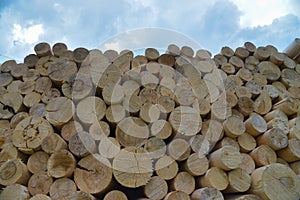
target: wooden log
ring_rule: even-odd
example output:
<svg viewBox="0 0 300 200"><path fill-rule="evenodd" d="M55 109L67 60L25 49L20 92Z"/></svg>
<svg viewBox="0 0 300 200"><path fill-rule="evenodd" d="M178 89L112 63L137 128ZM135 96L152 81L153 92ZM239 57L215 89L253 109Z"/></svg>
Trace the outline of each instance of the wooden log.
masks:
<svg viewBox="0 0 300 200"><path fill-rule="evenodd" d="M77 67L75 62L62 59L57 59L59 60L56 60L50 64L49 65L47 70L48 72L49 77L56 85L60 85L70 77L76 75L77 71Z"/></svg>
<svg viewBox="0 0 300 200"><path fill-rule="evenodd" d="M124 73L129 70L130 70L132 59L133 61L133 52L128 50L124 50L124 51L119 53L121 54L119 55L113 60L113 64L117 66L120 70L123 74Z"/></svg>
<svg viewBox="0 0 300 200"><path fill-rule="evenodd" d="M109 62L112 62L118 57L119 53L115 50L110 49L106 50L103 54L106 58L107 56L107 58Z"/></svg>
<svg viewBox="0 0 300 200"><path fill-rule="evenodd" d="M260 94L262 89L260 85L254 80L248 80L250 81L246 82L245 86L248 90L249 91L251 92L253 98L254 97L255 97Z"/></svg>
<svg viewBox="0 0 300 200"><path fill-rule="evenodd" d="M160 116L160 110L159 106L148 103L147 103L143 105L140 110L140 114L139 114L141 119L148 123L152 123L158 120Z"/></svg>
<svg viewBox="0 0 300 200"><path fill-rule="evenodd" d="M240 68L238 72L237 73L237 74L240 78L242 80L245 82L250 81L253 79L253 76L251 72L246 68Z"/></svg>
<svg viewBox="0 0 300 200"><path fill-rule="evenodd" d="M28 179L30 178L30 174L27 167L21 160L22 159L14 159L12 160L8 160L1 164L0 169L0 184L6 186L11 185L16 183L24 185L27 185Z"/></svg>
<svg viewBox="0 0 300 200"><path fill-rule="evenodd" d="M115 125L118 123L127 116L127 114L125 108L120 104L112 104L106 109L105 116L107 120L110 124Z"/></svg>
<svg viewBox="0 0 300 200"><path fill-rule="evenodd" d="M51 154L58 150L63 149L67 149L68 146L66 142L59 134L53 133L49 135L42 141L41 146L42 150L47 153L50 154Z"/></svg>
<svg viewBox="0 0 300 200"><path fill-rule="evenodd" d="M61 135L62 137L65 141L69 141L70 139L75 133L83 131L83 127L82 126L79 122L72 120L68 122L62 126L61 131ZM92 132L91 135L93 136Z"/></svg>
<svg viewBox="0 0 300 200"><path fill-rule="evenodd" d="M225 120L223 124L224 128L225 134L226 135L229 137L235 138L243 134L245 131L246 130L245 125L242 120L238 117L234 116L231 116Z"/></svg>
<svg viewBox="0 0 300 200"><path fill-rule="evenodd" d="M211 144L207 138L203 135L199 134L196 135L190 138L189 143L190 148L200 157L208 154L211 149ZM174 142L175 146L174 145L176 151L176 148L182 148L176 145L179 145L175 143ZM183 140L182 143L183 144L184 144ZM187 151L186 153L188 153Z"/></svg>
<svg viewBox="0 0 300 200"><path fill-rule="evenodd" d="M191 150L189 143L185 140L180 138L175 138L177 139L173 139L168 145L168 155L174 159L174 160L179 161L183 161L187 159L189 157Z"/></svg>
<svg viewBox="0 0 300 200"><path fill-rule="evenodd" d="M231 56L228 62L234 66L239 69L243 67L244 67L244 63L242 59L236 56L232 56L232 58Z"/></svg>
<svg viewBox="0 0 300 200"><path fill-rule="evenodd" d="M283 84L288 87L295 86L299 87L300 85L300 76L295 70L291 69L283 69L281 73L281 79L280 79Z"/></svg>
<svg viewBox="0 0 300 200"><path fill-rule="evenodd" d="M21 94L17 92L8 92L0 96L0 112L1 110L0 115L1 119L9 119L15 114L20 111L24 110L23 102L23 98Z"/></svg>
<svg viewBox="0 0 300 200"><path fill-rule="evenodd" d="M137 82L133 80L128 80L124 82L123 81L122 88L122 93L126 96L138 95L138 94L140 90L139 91L140 84Z"/></svg>
<svg viewBox="0 0 300 200"><path fill-rule="evenodd" d="M76 156L79 157L84 157L90 154L96 153L96 145L95 141L89 133L85 131L81 131L74 134L70 139L68 145L69 150Z"/></svg>
<svg viewBox="0 0 300 200"><path fill-rule="evenodd" d="M66 44L62 43L55 43L52 48L52 53L53 51L54 56L59 57L61 56L64 51L68 50L68 48Z"/></svg>
<svg viewBox="0 0 300 200"><path fill-rule="evenodd" d="M10 72L13 67L13 66L17 65L17 62L14 60L8 60L6 61L5 61L1 64L0 69L1 72Z"/></svg>
<svg viewBox="0 0 300 200"><path fill-rule="evenodd" d="M293 138L293 139L288 140L288 146L285 148L278 151L277 152L278 156L282 158L288 162L294 162L300 160L300 141L297 139Z"/></svg>
<svg viewBox="0 0 300 200"><path fill-rule="evenodd" d="M159 95L157 91L149 88L145 88L141 90L139 95L141 99L142 103L142 104L149 103L156 104L159 97Z"/></svg>
<svg viewBox="0 0 300 200"><path fill-rule="evenodd" d="M150 61L154 61L158 59L159 55L159 54L158 50L157 50L153 48L147 48L145 51L145 55L148 60Z"/></svg>
<svg viewBox="0 0 300 200"><path fill-rule="evenodd" d="M25 64L30 68L34 68L36 64L39 59L40 58L36 55L34 54L31 54L27 55L24 59L24 64Z"/></svg>
<svg viewBox="0 0 300 200"><path fill-rule="evenodd" d="M189 200L191 199L188 194L185 193L180 191L173 191L169 193L165 196L164 200Z"/></svg>
<svg viewBox="0 0 300 200"><path fill-rule="evenodd" d="M150 157L148 153L144 149L136 147L130 146L132 147L127 147L121 150L113 160L113 172L114 176L119 183L124 186L130 188L136 188L145 185L150 179L153 171L152 166L152 162Z"/></svg>
<svg viewBox="0 0 300 200"><path fill-rule="evenodd" d="M250 54L250 53L246 48L242 47L237 47L239 48L236 48L234 53L235 55L243 60L249 56Z"/></svg>
<svg viewBox="0 0 300 200"><path fill-rule="evenodd" d="M300 140L300 117L296 117L290 120L289 121L289 125L290 131L288 135L289 140L290 139L295 138L299 140Z"/></svg>
<svg viewBox="0 0 300 200"><path fill-rule="evenodd" d="M73 180L72 180L68 178L59 178L61 179L56 179L51 186L50 189L49 193L52 200L67 199L71 196L76 192L76 185Z"/></svg>
<svg viewBox="0 0 300 200"><path fill-rule="evenodd" d="M41 94L40 94L36 92L31 92L27 94L26 94L24 98L23 99L23 103L26 107L30 108L36 104L38 104L41 100Z"/></svg>
<svg viewBox="0 0 300 200"><path fill-rule="evenodd" d="M269 61L265 61L261 62L258 66L259 72L263 75L270 81L273 81L271 82L278 80L280 78L281 72L278 66L273 63Z"/></svg>
<svg viewBox="0 0 300 200"><path fill-rule="evenodd" d="M161 119L155 121L151 124L150 131L150 133L151 135L161 139L165 139L169 138L172 134L172 128L169 122L165 120Z"/></svg>
<svg viewBox="0 0 300 200"><path fill-rule="evenodd" d="M156 88L159 82L159 79L154 75L150 72L148 71L145 71L141 72L141 85L145 87L145 88L154 89Z"/></svg>
<svg viewBox="0 0 300 200"><path fill-rule="evenodd" d="M215 167L219 167L219 168L227 171L238 168L242 162L242 158L240 152L235 148L231 146L225 146L213 152L209 155L210 166Z"/></svg>
<svg viewBox="0 0 300 200"><path fill-rule="evenodd" d="M195 135L201 130L202 122L201 115L200 117L199 112L196 111L190 107L184 106L177 106L171 113L169 117L169 121L173 129L178 133L183 134L181 135L191 136Z"/></svg>
<svg viewBox="0 0 300 200"><path fill-rule="evenodd" d="M108 103L108 105L121 103L124 97L124 94L121 85L117 84L115 85L108 85L104 87L102 92L103 98L103 99L107 105Z"/></svg>
<svg viewBox="0 0 300 200"><path fill-rule="evenodd" d="M166 154L167 148L166 144L165 144L164 140L156 137L150 137L146 142L144 146L144 149L148 152L151 159L158 159Z"/></svg>
<svg viewBox="0 0 300 200"><path fill-rule="evenodd" d="M280 101L273 105L273 109L275 110L276 109L280 109L282 111L288 116L292 115L298 112L300 108L299 105L298 101L295 98L289 97L286 98Z"/></svg>
<svg viewBox="0 0 300 200"><path fill-rule="evenodd" d="M40 151L33 153L28 159L27 164L28 170L33 174L35 174L41 171L46 171L47 169L47 164L49 157L49 156L46 152L42 151Z"/></svg>
<svg viewBox="0 0 300 200"><path fill-rule="evenodd" d="M93 90L93 86L91 78L80 69L78 73L79 74L69 76L66 81L62 84L61 89L64 96L74 100L81 100L88 96L92 94Z"/></svg>
<svg viewBox="0 0 300 200"><path fill-rule="evenodd" d="M48 196L43 194L37 194L33 196L28 200L50 200L52 199Z"/></svg>
<svg viewBox="0 0 300 200"><path fill-rule="evenodd" d="M40 42L42 43L39 43L34 46L34 50L37 55L37 56L42 57L52 55L51 48L49 44L45 42Z"/></svg>
<svg viewBox="0 0 300 200"><path fill-rule="evenodd" d="M110 162L105 158L101 156L98 154L94 154L85 157L81 159L78 163L79 167L76 168L74 174L74 180L79 189L84 192L91 194L99 194L107 190L110 186L112 182L112 170Z"/></svg>
<svg viewBox="0 0 300 200"><path fill-rule="evenodd" d="M51 86L52 88L52 82L50 78L46 77L39 77L36 81L35 88L33 89L37 92L42 94L47 91L50 90Z"/></svg>
<svg viewBox="0 0 300 200"><path fill-rule="evenodd" d="M256 49L253 55L259 60L262 61L266 60L270 57L270 53L266 47L260 47L256 48Z"/></svg>
<svg viewBox="0 0 300 200"><path fill-rule="evenodd" d="M293 171L288 167L284 165L276 163L258 168L252 173L251 178L252 183L251 185L250 192L259 195L263 199L272 199L276 200L285 199L298 199L300 196L299 191L300 183L299 179Z"/></svg>
<svg viewBox="0 0 300 200"><path fill-rule="evenodd" d="M257 141L258 145L263 145L263 144L267 145L276 151L284 148L288 146L288 138L287 136L281 129L277 128L272 128L263 133L262 135L257 138Z"/></svg>
<svg viewBox="0 0 300 200"><path fill-rule="evenodd" d="M265 120L261 115L254 113L253 112L245 122L246 132L255 137L263 133L267 130L267 124Z"/></svg>
<svg viewBox="0 0 300 200"><path fill-rule="evenodd" d="M52 177L51 177L46 173L48 172L41 171L37 173L32 175L29 180L28 183L28 189L31 195L33 196L37 194L44 194L44 195L48 194L50 190L50 186L52 185L53 181Z"/></svg>
<svg viewBox="0 0 300 200"><path fill-rule="evenodd" d="M171 157L166 155L158 159L156 163L155 164L155 171L157 175L161 178L165 180L170 180L174 178L177 174L179 169L178 167L178 163Z"/></svg>
<svg viewBox="0 0 300 200"><path fill-rule="evenodd" d="M181 172L177 174L175 178L171 181L170 188L175 191L181 191L186 193L187 194L191 194L195 189L195 184L196 186L195 180L193 176L186 172Z"/></svg>
<svg viewBox="0 0 300 200"><path fill-rule="evenodd" d="M228 74L234 74L236 71L235 66L230 63L225 63L221 65L221 69Z"/></svg>
<svg viewBox="0 0 300 200"><path fill-rule="evenodd" d="M3 87L9 85L13 80L13 78L10 73L1 73L0 76L0 86Z"/></svg>
<svg viewBox="0 0 300 200"><path fill-rule="evenodd" d="M58 128L60 128L69 121L71 120L71 119L74 115L74 106L73 102L69 99L65 97L58 97L49 101L45 108L46 110L45 116L48 121L54 126Z"/></svg>
<svg viewBox="0 0 300 200"><path fill-rule="evenodd" d="M196 153L192 153L184 163L184 168L187 172L193 176L199 176L205 174L209 167L209 163L208 159L204 156L201 156Z"/></svg>
<svg viewBox="0 0 300 200"><path fill-rule="evenodd" d="M281 68L283 68L294 69L296 66L296 62L292 59L286 56L284 56L284 60L281 66Z"/></svg>
<svg viewBox="0 0 300 200"><path fill-rule="evenodd" d="M131 69L133 70L140 71L141 67L146 65L146 64L148 61L146 57L142 55L139 55L135 56L132 60L131 65Z"/></svg>
<svg viewBox="0 0 300 200"><path fill-rule="evenodd" d="M244 48L248 50L251 55L255 52L256 48L256 47L253 43L248 41L249 42L245 42L243 46Z"/></svg>
<svg viewBox="0 0 300 200"><path fill-rule="evenodd" d="M89 125L100 120L105 116L106 106L103 100L99 97L94 96L90 96L81 100L78 104L76 110L76 114L78 118L79 118L81 122L87 125Z"/></svg>
<svg viewBox="0 0 300 200"><path fill-rule="evenodd" d="M226 200L262 200L260 196L252 194L231 194L229 195L225 195Z"/></svg>
<svg viewBox="0 0 300 200"><path fill-rule="evenodd" d="M245 170L238 168L228 172L227 176L228 176L229 185L228 186L224 192L227 193L236 193L245 192L250 188L251 184L251 177Z"/></svg>
<svg viewBox="0 0 300 200"><path fill-rule="evenodd" d="M250 114L254 111L254 103L252 99L248 97L244 96L243 96L238 99L238 111L242 113L244 116L248 116Z"/></svg>
<svg viewBox="0 0 300 200"><path fill-rule="evenodd" d="M222 66L226 64L228 60L227 59L224 55L219 54L215 54L217 55L214 55L213 60L215 63L217 67L218 67Z"/></svg>
<svg viewBox="0 0 300 200"><path fill-rule="evenodd" d="M246 132L242 134L243 135L238 136L237 140L240 147L240 151L243 152L248 152L253 150L256 146L256 141L254 137Z"/></svg>
<svg viewBox="0 0 300 200"><path fill-rule="evenodd" d="M31 154L35 151L37 151L41 148L41 144L44 139L50 134L53 133L53 129L49 122L48 121L41 117L35 117L29 116L24 119L18 123L18 124L14 130L12 137L13 144L22 152Z"/></svg>
<svg viewBox="0 0 300 200"><path fill-rule="evenodd" d="M213 187L220 191L225 190L227 187L229 183L227 174L221 169L217 167L212 167L206 171L205 175L198 178L198 184L202 186L200 187Z"/></svg>
<svg viewBox="0 0 300 200"><path fill-rule="evenodd" d="M145 196L149 198L150 199L162 199L167 195L168 191L168 186L166 181L158 176L152 176L148 183L144 186L144 192Z"/></svg>
<svg viewBox="0 0 300 200"><path fill-rule="evenodd" d="M222 138L223 138L224 134L223 126L222 123L216 120L212 119L211 119L204 122L201 130L202 135L204 135L204 138L207 139L210 144L214 144Z"/></svg>
<svg viewBox="0 0 300 200"><path fill-rule="evenodd" d="M300 40L299 38L295 38L293 42L289 44L289 46L285 48L283 52L288 56L293 59L294 58L298 56L300 51Z"/></svg>
<svg viewBox="0 0 300 200"><path fill-rule="evenodd" d="M120 121L117 126L116 131L116 138L122 146L126 147L131 146L141 146L145 143L149 136L149 130L147 124L139 118L133 117L127 117Z"/></svg>
<svg viewBox="0 0 300 200"><path fill-rule="evenodd" d="M1 191L0 195L0 199L29 199L30 197L30 195L27 187L20 184L13 184L6 187Z"/></svg>
<svg viewBox="0 0 300 200"><path fill-rule="evenodd" d="M267 145L261 145L256 148L249 154L253 159L255 161L256 167L259 167L269 165L276 162L277 158L277 156L274 150Z"/></svg>
<svg viewBox="0 0 300 200"><path fill-rule="evenodd" d="M10 119L9 126L14 129L15 127L16 129L17 124L21 121L27 117L28 117L28 113L24 112L19 112L17 113Z"/></svg>
<svg viewBox="0 0 300 200"><path fill-rule="evenodd" d="M169 44L171 45L168 45L166 52L166 53L170 54L174 56L179 56L180 54L180 49L177 45L173 44Z"/></svg>
<svg viewBox="0 0 300 200"><path fill-rule="evenodd" d="M24 162L28 161L27 160L27 156L20 151L11 143L8 143L3 145L1 150L0 153L0 165L6 161L11 160L17 159L21 159ZM29 169L28 165L27 166Z"/></svg>
<svg viewBox="0 0 300 200"><path fill-rule="evenodd" d="M289 164L289 166L298 176L300 173L300 161L295 161L297 162L293 162Z"/></svg>
<svg viewBox="0 0 300 200"><path fill-rule="evenodd" d="M10 74L11 75L15 78L17 79L21 79L24 80L23 78L26 74L29 69L27 66L28 65L22 64L18 64L16 65L11 69ZM9 77L8 75L7 77L6 73L2 73L1 75L3 75L0 77L4 79L2 81L7 81ZM3 82L0 84L1 85L3 85ZM6 76L4 76L5 74Z"/></svg>
<svg viewBox="0 0 300 200"><path fill-rule="evenodd" d="M130 95L132 96L125 96L124 100L123 101L123 106L127 112L137 114L139 111L142 105L142 98L140 96L134 95Z"/></svg>
<svg viewBox="0 0 300 200"><path fill-rule="evenodd" d="M13 80L5 89L4 85L2 88L1 86L1 94L4 94L8 92L9 91L18 91L19 85L23 82L20 80Z"/></svg>
<svg viewBox="0 0 300 200"><path fill-rule="evenodd" d="M222 47L221 52L221 54L227 57L228 58L232 57L234 54L234 52L230 47L226 46L224 47Z"/></svg>
<svg viewBox="0 0 300 200"><path fill-rule="evenodd" d="M163 113L167 114L173 111L175 107L175 101L170 97L166 96L162 96L158 98L157 103L158 106L161 113Z"/></svg>
<svg viewBox="0 0 300 200"><path fill-rule="evenodd" d="M175 63L175 60L174 56L173 56L169 54L161 54L159 57L157 62L162 65L165 66L173 67Z"/></svg>
<svg viewBox="0 0 300 200"><path fill-rule="evenodd" d="M265 76L261 73L254 73L253 77L253 81L254 79L261 87L265 87L263 86L267 85L268 81L266 77L267 76Z"/></svg>
<svg viewBox="0 0 300 200"><path fill-rule="evenodd" d="M60 91L56 88L49 88L51 89L47 90L43 93L42 94L42 102L46 104L47 104L54 99L60 97L61 95Z"/></svg>
<svg viewBox="0 0 300 200"><path fill-rule="evenodd" d="M34 105L29 109L29 116L41 117L45 117L45 104L43 103L39 103Z"/></svg>
<svg viewBox="0 0 300 200"><path fill-rule="evenodd" d="M242 162L240 166L239 167L239 168L244 170L249 174L251 174L255 169L255 163L253 159L250 155L245 153L241 153L242 158Z"/></svg>
<svg viewBox="0 0 300 200"><path fill-rule="evenodd" d="M115 157L119 152L121 148L121 146L115 138L111 137L102 137L100 141L98 146L99 154L104 157L108 159L111 159Z"/></svg>
<svg viewBox="0 0 300 200"><path fill-rule="evenodd" d="M73 51L69 50L65 50L67 51L63 51L61 55L58 57L64 59L71 61L74 61L74 56Z"/></svg>
<svg viewBox="0 0 300 200"><path fill-rule="evenodd" d="M223 194L220 191L213 187L204 187L202 188L196 189L191 195L191 200L208 199L208 200L213 199L224 200Z"/></svg>
<svg viewBox="0 0 300 200"><path fill-rule="evenodd" d="M215 150L220 149L223 147L228 146L234 147L236 150L240 151L240 147L236 139L234 138L228 137L226 136L222 138L222 140L217 143L214 148Z"/></svg>
<svg viewBox="0 0 300 200"><path fill-rule="evenodd" d="M40 76L38 72L34 69L29 69L23 74L22 79L22 80L26 82L27 81L33 81L37 80Z"/></svg>
<svg viewBox="0 0 300 200"><path fill-rule="evenodd" d="M87 48L80 47L78 48L76 48L73 52L74 61L79 64L81 64L85 58L86 58L89 53L89 50L85 49Z"/></svg>
<svg viewBox="0 0 300 200"><path fill-rule="evenodd" d="M183 57L187 57L190 58L194 56L194 51L191 47L187 46L182 46L180 52L180 53Z"/></svg>
<svg viewBox="0 0 300 200"><path fill-rule="evenodd" d="M63 149L55 152L49 157L47 164L47 170L49 175L55 178L69 177L72 175L76 165L76 161L74 157L70 151Z"/></svg>
<svg viewBox="0 0 300 200"><path fill-rule="evenodd" d="M105 195L103 200L116 200L114 199L123 200L128 200L127 196L121 191L117 190L113 190L109 192Z"/></svg>
<svg viewBox="0 0 300 200"><path fill-rule="evenodd" d="M266 92L270 97L272 100L276 100L274 99L278 98L279 94L279 91L275 86L271 85L265 85L263 88L264 92L265 90Z"/></svg>
<svg viewBox="0 0 300 200"><path fill-rule="evenodd" d="M247 87L243 86L239 86L241 87L238 87L235 91L236 96L239 98L244 96L250 98L252 97L252 94Z"/></svg>
<svg viewBox="0 0 300 200"><path fill-rule="evenodd" d="M99 141L103 138L108 137L110 134L110 127L108 123L104 121L97 121L99 122L94 122L89 128L89 133L95 141ZM78 130L78 132L83 130L81 129L82 130Z"/></svg>

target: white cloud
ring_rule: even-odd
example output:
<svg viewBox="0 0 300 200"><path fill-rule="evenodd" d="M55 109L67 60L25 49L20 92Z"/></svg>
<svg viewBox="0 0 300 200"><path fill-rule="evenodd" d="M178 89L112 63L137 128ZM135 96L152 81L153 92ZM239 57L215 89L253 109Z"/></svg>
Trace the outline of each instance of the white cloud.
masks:
<svg viewBox="0 0 300 200"><path fill-rule="evenodd" d="M42 24L40 24L32 25L26 28L27 27L23 27L19 24L15 24L14 23L12 32L13 38L13 40L19 42L23 43L27 43L32 44L38 42L41 34L44 34L44 29Z"/></svg>
<svg viewBox="0 0 300 200"><path fill-rule="evenodd" d="M291 5L287 0L250 0L252 1L246 0L229 0L232 2L237 5L237 6L242 13L242 15L240 19L240 24L242 28L246 28L248 27L252 28L254 27L268 25L272 24L273 20L279 18L288 14L292 12L293 9Z"/></svg>

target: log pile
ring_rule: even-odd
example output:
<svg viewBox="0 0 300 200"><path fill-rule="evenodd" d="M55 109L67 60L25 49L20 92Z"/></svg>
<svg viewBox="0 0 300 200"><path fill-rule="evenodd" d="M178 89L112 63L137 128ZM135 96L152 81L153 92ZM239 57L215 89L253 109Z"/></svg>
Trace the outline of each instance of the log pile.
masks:
<svg viewBox="0 0 300 200"><path fill-rule="evenodd" d="M202 49L195 51L187 46L169 45L166 52L162 53L153 48L147 48L144 55L135 55L130 49L119 52L112 50L102 51L95 49L78 48L72 51L64 43L57 43L52 47L46 43L40 43L35 46L35 53L25 57L23 64L12 60L5 61L0 67L0 199L28 199L35 200L82 199L91 200L96 199L113 200L142 199L187 200L210 199L251 200L264 199L279 200L283 199L296 200L300 198L300 49L299 38L295 40L282 54L272 45L257 47L249 41L234 50L229 47L223 47L218 55L213 56L209 51Z"/></svg>

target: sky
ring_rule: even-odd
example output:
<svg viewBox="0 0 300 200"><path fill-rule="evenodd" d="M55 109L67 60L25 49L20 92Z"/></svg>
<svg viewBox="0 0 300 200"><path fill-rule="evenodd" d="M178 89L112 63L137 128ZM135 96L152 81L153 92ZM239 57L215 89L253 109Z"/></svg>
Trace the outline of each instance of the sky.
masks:
<svg viewBox="0 0 300 200"><path fill-rule="evenodd" d="M108 1L100 0L0 0L0 63L13 58L18 62L22 62L25 56L34 52L33 48L38 43L44 41L52 45L58 42L65 42L70 50L80 47L90 49L99 48L103 51L110 49L120 50L127 49L135 50L151 47L164 51L171 42L180 46L187 45L192 47L196 50L202 48L206 49L214 54L218 53L223 46L228 46L234 49L248 41L252 42L257 46L274 45L279 51L283 51L296 37L300 37L300 0L207 0L112 0Z"/></svg>

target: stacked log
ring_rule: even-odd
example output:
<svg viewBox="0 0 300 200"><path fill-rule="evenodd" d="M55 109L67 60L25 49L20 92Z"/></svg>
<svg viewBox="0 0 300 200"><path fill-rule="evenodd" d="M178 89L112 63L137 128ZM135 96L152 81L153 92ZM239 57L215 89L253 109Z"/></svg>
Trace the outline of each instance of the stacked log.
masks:
<svg viewBox="0 0 300 200"><path fill-rule="evenodd" d="M173 44L163 53L153 48L147 48L144 55L135 55L130 49L119 52L113 50L101 51L96 49L90 50L81 47L70 51L65 43L55 43L52 48L48 43L40 43L35 46L35 53L25 57L23 64L12 60L5 61L0 68L0 199L106 199L162 199L166 200L203 199L283 199L296 200L300 198L300 63L299 59L300 51L299 38L295 40L282 54L272 45L256 47L251 41L234 50L227 46L222 48L219 54L213 56L209 51L202 49L196 51L188 46L179 47Z"/></svg>

